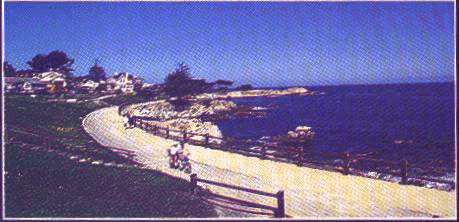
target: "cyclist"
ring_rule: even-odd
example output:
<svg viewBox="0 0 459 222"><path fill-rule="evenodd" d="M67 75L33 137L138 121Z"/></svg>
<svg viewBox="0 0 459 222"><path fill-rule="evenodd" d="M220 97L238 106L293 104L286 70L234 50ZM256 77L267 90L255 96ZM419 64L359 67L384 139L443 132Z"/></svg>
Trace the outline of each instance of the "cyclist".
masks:
<svg viewBox="0 0 459 222"><path fill-rule="evenodd" d="M189 155L191 154L185 149L185 144L182 140L180 143L180 147L177 153L178 159L181 160L187 160Z"/></svg>
<svg viewBox="0 0 459 222"><path fill-rule="evenodd" d="M176 167L177 165L177 160L178 154L180 151L180 146L179 148L178 144L173 144L169 149L170 159L171 157L171 163L170 163L172 167Z"/></svg>

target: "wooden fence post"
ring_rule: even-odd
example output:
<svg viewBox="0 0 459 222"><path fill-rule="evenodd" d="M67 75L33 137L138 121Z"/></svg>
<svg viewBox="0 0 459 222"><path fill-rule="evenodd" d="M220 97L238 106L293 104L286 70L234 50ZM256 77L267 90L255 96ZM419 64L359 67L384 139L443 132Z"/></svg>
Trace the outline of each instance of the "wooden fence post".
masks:
<svg viewBox="0 0 459 222"><path fill-rule="evenodd" d="M304 154L301 150L299 154L298 152L297 165L299 166L303 166L304 156Z"/></svg>
<svg viewBox="0 0 459 222"><path fill-rule="evenodd" d="M49 151L50 147L50 138L48 137L43 137L43 148L47 151Z"/></svg>
<svg viewBox="0 0 459 222"><path fill-rule="evenodd" d="M194 192L197 186L197 174L195 173L191 174L190 176L191 190L194 195Z"/></svg>
<svg viewBox="0 0 459 222"><path fill-rule="evenodd" d="M47 145L47 141L46 137L42 137L42 147L46 150L48 150Z"/></svg>
<svg viewBox="0 0 459 222"><path fill-rule="evenodd" d="M401 182L399 182L403 185L407 184L407 175L408 161L405 159L404 158L401 162Z"/></svg>
<svg viewBox="0 0 459 222"><path fill-rule="evenodd" d="M205 136L205 144L208 145L209 143L209 133L206 133Z"/></svg>
<svg viewBox="0 0 459 222"><path fill-rule="evenodd" d="M345 153L343 159L343 173L344 175L348 175L349 174L350 160L350 155L349 153Z"/></svg>
<svg viewBox="0 0 459 222"><path fill-rule="evenodd" d="M135 155L133 151L129 151L129 149L126 153L127 157L129 162L134 163L135 161L134 162L134 157Z"/></svg>
<svg viewBox="0 0 459 222"><path fill-rule="evenodd" d="M262 159L266 159L266 145L262 145L261 151Z"/></svg>
<svg viewBox="0 0 459 222"><path fill-rule="evenodd" d="M280 218L286 217L285 216L285 208L284 195L284 191L280 190L282 191L278 191L277 196L277 201L278 205L277 210L275 213L275 217Z"/></svg>

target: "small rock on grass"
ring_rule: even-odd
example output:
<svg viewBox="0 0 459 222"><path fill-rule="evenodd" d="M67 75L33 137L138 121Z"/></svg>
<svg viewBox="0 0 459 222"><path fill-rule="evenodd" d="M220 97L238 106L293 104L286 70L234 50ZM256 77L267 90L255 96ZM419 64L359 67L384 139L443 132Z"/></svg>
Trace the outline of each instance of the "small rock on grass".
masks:
<svg viewBox="0 0 459 222"><path fill-rule="evenodd" d="M95 165L99 165L103 163L103 161L99 160L95 161L94 160L91 164Z"/></svg>

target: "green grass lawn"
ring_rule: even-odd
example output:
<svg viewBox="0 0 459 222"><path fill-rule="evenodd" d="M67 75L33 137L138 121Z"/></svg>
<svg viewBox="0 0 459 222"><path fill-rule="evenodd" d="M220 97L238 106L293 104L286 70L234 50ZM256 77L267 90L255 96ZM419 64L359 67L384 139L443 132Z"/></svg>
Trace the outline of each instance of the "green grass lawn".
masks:
<svg viewBox="0 0 459 222"><path fill-rule="evenodd" d="M79 164L75 162L44 151L33 151L9 144L5 148L6 157L5 162L5 207L7 217L157 217L216 217L216 214L211 206L206 205L198 198L191 195L189 191L189 183L181 179L177 179L155 171L132 168L124 168L110 167L101 165Z"/></svg>
<svg viewBox="0 0 459 222"><path fill-rule="evenodd" d="M121 105L125 103L132 103L130 104L136 103L140 103L150 101L149 99L146 99L138 95L122 95L124 96L120 96L110 97L102 100L105 102L109 104L116 105Z"/></svg>
<svg viewBox="0 0 459 222"><path fill-rule="evenodd" d="M126 160L118 156L107 148L96 143L84 130L81 125L83 118L91 112L104 106L92 102L80 103L48 103L49 96L37 96L35 99L28 96L5 96L5 127L7 130L6 139L13 137L20 140L27 140L24 142L40 143L40 138L34 138L32 136L10 131L7 129L17 129L52 138L52 148L64 151L74 155L81 155L101 159L107 161L126 162Z"/></svg>
<svg viewBox="0 0 459 222"><path fill-rule="evenodd" d="M99 165L80 164L74 161L43 151L21 148L16 145L7 144L5 152L6 171L5 184L6 216L11 217L165 217L216 217L215 213L211 207L204 204L199 200L189 195L187 189L188 183L161 173L132 167L124 169ZM27 96L5 96L5 141L9 140L25 142L31 146L41 145L41 139L34 136L10 131L12 128L37 134L53 137L52 149L63 151L69 155L76 155L106 162L123 163L129 163L126 159L98 144L87 134L81 126L82 119L91 112L104 106L90 102L86 103L48 103L49 96L38 96L34 98Z"/></svg>

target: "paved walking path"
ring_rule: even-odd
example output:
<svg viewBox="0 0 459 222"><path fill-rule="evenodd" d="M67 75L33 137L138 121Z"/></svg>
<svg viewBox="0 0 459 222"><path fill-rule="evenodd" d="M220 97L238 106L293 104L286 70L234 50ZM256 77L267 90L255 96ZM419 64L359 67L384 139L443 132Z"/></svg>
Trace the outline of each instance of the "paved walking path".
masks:
<svg viewBox="0 0 459 222"><path fill-rule="evenodd" d="M191 153L193 171L201 178L275 193L279 190L284 190L286 214L298 218L404 218L425 217L456 218L457 205L455 192L448 192L413 186L403 186L395 183L354 176L345 176L339 173L324 171L256 158L187 144ZM83 121L83 128L102 145L135 151L137 156L136 160L149 168L161 171L173 176L189 180L189 174L168 168L166 149L176 141L158 137L137 128L124 130L122 119L118 114L118 107L109 107L90 113ZM205 187L217 193L276 207L276 199L217 187L210 185Z"/></svg>

